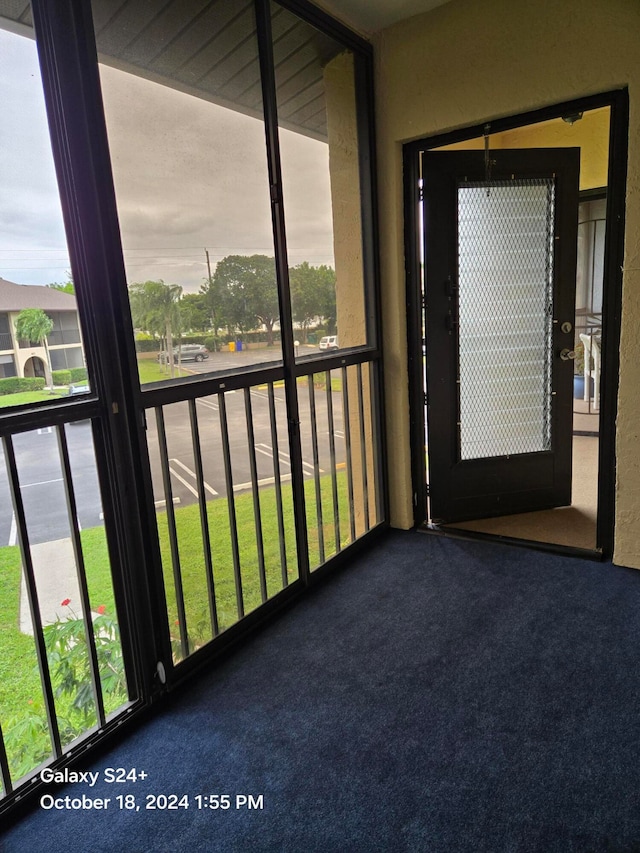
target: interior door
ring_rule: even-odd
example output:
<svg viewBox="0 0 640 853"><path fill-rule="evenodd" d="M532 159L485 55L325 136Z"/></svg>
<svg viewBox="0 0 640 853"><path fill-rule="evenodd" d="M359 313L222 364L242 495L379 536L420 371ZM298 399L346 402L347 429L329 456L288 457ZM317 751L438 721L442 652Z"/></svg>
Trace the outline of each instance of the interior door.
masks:
<svg viewBox="0 0 640 853"><path fill-rule="evenodd" d="M430 152L423 154L426 366L430 512L433 523L445 523L549 508L571 504L573 355L579 175L579 148L491 151L490 163L482 151Z"/></svg>

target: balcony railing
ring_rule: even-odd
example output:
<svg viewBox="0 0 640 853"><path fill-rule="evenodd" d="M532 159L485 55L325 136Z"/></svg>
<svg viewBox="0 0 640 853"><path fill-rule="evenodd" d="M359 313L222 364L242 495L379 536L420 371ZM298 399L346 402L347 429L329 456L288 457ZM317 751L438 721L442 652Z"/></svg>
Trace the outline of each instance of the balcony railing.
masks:
<svg viewBox="0 0 640 853"><path fill-rule="evenodd" d="M243 387L199 397L187 390L191 398L148 408L147 428L157 521L168 611L167 615L175 662L179 662L266 602L298 578L298 540L293 503L292 468L283 382L269 381L254 385L249 374ZM367 362L298 377L298 398L304 491L307 555L299 555L313 572L381 521L380 488L374 444L370 366Z"/></svg>
<svg viewBox="0 0 640 853"><path fill-rule="evenodd" d="M12 350L13 348L12 335L8 332L0 332L0 350Z"/></svg>
<svg viewBox="0 0 640 853"><path fill-rule="evenodd" d="M5 433L0 439L0 494L5 511L0 525L0 588L4 593L3 627L0 648L4 667L0 695L0 803L42 764L70 753L82 739L104 727L114 713L129 701L104 527L92 434L89 423L48 425L42 420L39 429L15 434Z"/></svg>

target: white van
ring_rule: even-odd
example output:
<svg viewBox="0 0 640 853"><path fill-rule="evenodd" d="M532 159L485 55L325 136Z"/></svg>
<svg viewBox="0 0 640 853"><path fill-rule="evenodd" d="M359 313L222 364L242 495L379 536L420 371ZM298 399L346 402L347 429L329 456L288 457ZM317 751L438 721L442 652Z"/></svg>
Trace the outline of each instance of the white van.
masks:
<svg viewBox="0 0 640 853"><path fill-rule="evenodd" d="M322 337L319 343L319 350L338 349L338 340L336 334L331 336L326 336Z"/></svg>

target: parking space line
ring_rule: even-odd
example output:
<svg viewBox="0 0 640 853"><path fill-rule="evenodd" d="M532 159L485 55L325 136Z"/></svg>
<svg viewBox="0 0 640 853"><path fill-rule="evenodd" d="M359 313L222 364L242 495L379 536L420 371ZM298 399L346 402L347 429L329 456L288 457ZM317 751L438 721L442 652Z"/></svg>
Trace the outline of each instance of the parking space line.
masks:
<svg viewBox="0 0 640 853"><path fill-rule="evenodd" d="M243 491L252 488L253 484L250 480L250 482L234 485L233 490L234 492L239 491ZM258 487L265 485L273 485L276 481L274 477L268 477L257 480ZM291 474L285 474L280 477L280 482L291 481Z"/></svg>
<svg viewBox="0 0 640 853"><path fill-rule="evenodd" d="M260 391L255 390L251 388L251 394L255 396L259 397L263 399L269 400L269 395Z"/></svg>
<svg viewBox="0 0 640 853"><path fill-rule="evenodd" d="M272 458L273 458L273 448L269 445L262 443L255 446L258 451ZM279 451L279 460L290 466L290 455L283 451ZM307 462L303 459L302 463L303 467L307 473L312 473L315 471L313 464ZM319 468L319 473L324 473L323 469ZM264 447L264 450L260 449Z"/></svg>
<svg viewBox="0 0 640 853"><path fill-rule="evenodd" d="M195 472L194 472L178 459L172 458L174 459L169 459L169 462L178 465L190 476L195 480L197 479ZM204 481L204 486L207 491L214 496L218 496L218 492L205 482ZM197 492L193 492L196 496L197 496ZM178 479L181 478L177 475Z"/></svg>
<svg viewBox="0 0 640 853"><path fill-rule="evenodd" d="M207 400L203 398L197 398L196 402L200 404L217 412L219 408L218 404L213 402L214 401Z"/></svg>
<svg viewBox="0 0 640 853"><path fill-rule="evenodd" d="M172 475L180 482L197 498L199 498L199 495L196 489L195 489L182 477L175 470L169 466L169 470Z"/></svg>
<svg viewBox="0 0 640 853"><path fill-rule="evenodd" d="M22 489L33 486L37 486L50 484L58 482L62 482L62 478L58 478L45 481L41 481L32 483L22 484L21 487Z"/></svg>
<svg viewBox="0 0 640 853"><path fill-rule="evenodd" d="M155 508L161 508L166 507L166 502L165 498L160 500L154 501ZM178 497L173 497L172 501L174 505L180 504L182 500Z"/></svg>

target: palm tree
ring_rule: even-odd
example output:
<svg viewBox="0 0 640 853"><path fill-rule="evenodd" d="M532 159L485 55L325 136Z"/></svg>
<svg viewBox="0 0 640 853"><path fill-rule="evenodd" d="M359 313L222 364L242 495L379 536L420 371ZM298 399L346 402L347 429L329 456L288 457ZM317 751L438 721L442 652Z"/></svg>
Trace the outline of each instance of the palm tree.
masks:
<svg viewBox="0 0 640 853"><path fill-rule="evenodd" d="M166 340L167 364L172 379L174 376L174 337L177 331L179 341L180 335L180 309L179 302L182 295L182 287L178 285L167 285L161 280L138 283L132 283L129 287L130 304L134 325L147 331L160 334Z"/></svg>
<svg viewBox="0 0 640 853"><path fill-rule="evenodd" d="M35 308L22 309L18 317L16 323L16 332L19 339L27 340L44 346L46 355L45 373L47 382L51 387L53 383L51 369L51 364L48 346L47 338L54 326L53 320L41 309Z"/></svg>

